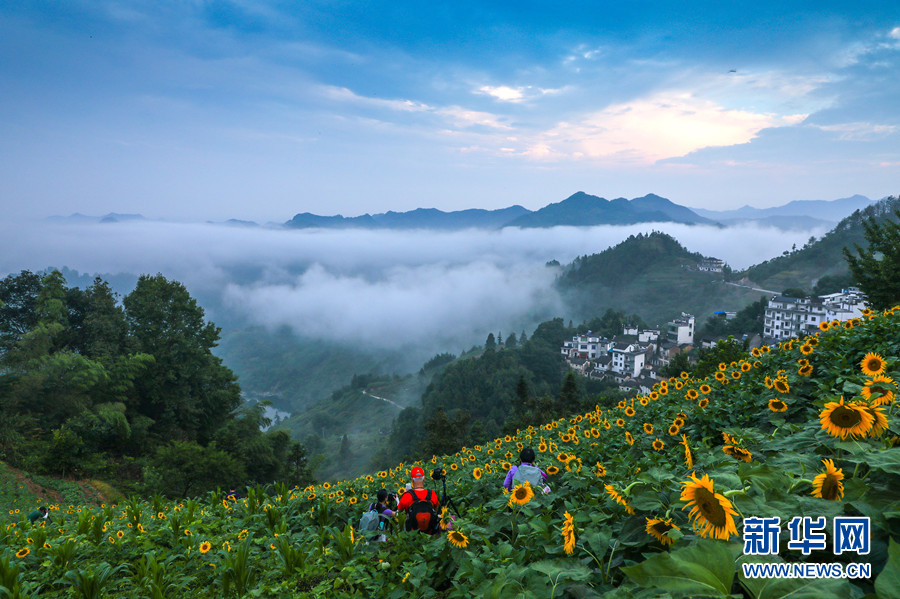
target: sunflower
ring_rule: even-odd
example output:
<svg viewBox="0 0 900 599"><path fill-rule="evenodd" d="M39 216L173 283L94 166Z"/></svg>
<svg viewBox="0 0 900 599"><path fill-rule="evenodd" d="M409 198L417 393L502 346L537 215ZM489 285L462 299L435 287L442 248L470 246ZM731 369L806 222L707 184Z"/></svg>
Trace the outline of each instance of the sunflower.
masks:
<svg viewBox="0 0 900 599"><path fill-rule="evenodd" d="M651 519L646 517L647 523L645 529L647 533L655 538L665 546L674 543L674 540L666 534L671 530L680 530L680 528L674 524L671 519L662 520L657 518Z"/></svg>
<svg viewBox="0 0 900 599"><path fill-rule="evenodd" d="M679 426L673 423L673 424L669 426L668 430L668 434L671 436L675 436L679 434L680 430Z"/></svg>
<svg viewBox="0 0 900 599"><path fill-rule="evenodd" d="M705 473L702 479L698 479L695 474L691 474L691 480L684 481L680 499L688 503L682 509L692 508L688 518L693 520L693 527L703 538L710 537L727 541L731 535L738 535L733 517L737 515L729 500L722 495L714 492L714 483Z"/></svg>
<svg viewBox="0 0 900 599"><path fill-rule="evenodd" d="M617 407L620 409L625 409L625 408L627 405L627 403L625 399L623 399L618 402Z"/></svg>
<svg viewBox="0 0 900 599"><path fill-rule="evenodd" d="M752 356L755 357L760 357L761 353L759 349L760 348L753 348L751 351Z"/></svg>
<svg viewBox="0 0 900 599"><path fill-rule="evenodd" d="M501 468L505 471L508 471L512 466L509 461L504 461L500 463Z"/></svg>
<svg viewBox="0 0 900 599"><path fill-rule="evenodd" d="M447 538L449 542L453 545L458 548L465 548L468 544L469 540L467 536L457 530L453 530L447 533Z"/></svg>
<svg viewBox="0 0 900 599"><path fill-rule="evenodd" d="M821 460L826 468L825 472L818 474L813 480L813 490L811 494L816 497L831 500L841 500L844 490L842 481L844 477L842 470L834 468L834 462L829 459Z"/></svg>
<svg viewBox="0 0 900 599"><path fill-rule="evenodd" d="M886 365L883 357L873 352L870 352L865 355L860 364L861 371L864 375L871 376L879 375L884 372Z"/></svg>
<svg viewBox="0 0 900 599"><path fill-rule="evenodd" d="M627 441L629 445L633 445L634 443L634 439L631 433L627 431L625 433L626 442Z"/></svg>
<svg viewBox="0 0 900 599"><path fill-rule="evenodd" d="M658 392L659 395L667 395L668 393L668 387L666 386L661 386Z"/></svg>
<svg viewBox="0 0 900 599"><path fill-rule="evenodd" d="M704 394L706 394L710 393L711 389L710 385L704 383L700 385L700 392Z"/></svg>
<svg viewBox="0 0 900 599"><path fill-rule="evenodd" d="M646 397L641 397L639 400L640 405L643 406L644 406L648 405L649 401Z"/></svg>
<svg viewBox="0 0 900 599"><path fill-rule="evenodd" d="M824 321L819 323L818 327L822 332L828 331L831 327L830 328L830 324L828 321Z"/></svg>
<svg viewBox="0 0 900 599"><path fill-rule="evenodd" d="M869 432L869 436L874 437L880 436L889 425L887 418L883 412L883 408L878 406L869 406L865 404L859 404L873 417L873 426Z"/></svg>
<svg viewBox="0 0 900 599"><path fill-rule="evenodd" d="M210 542L206 541L205 541L200 544L199 549L200 553L203 554L207 553L211 548L212 546Z"/></svg>
<svg viewBox="0 0 900 599"><path fill-rule="evenodd" d="M627 499L620 494L611 484L607 484L604 488L609 496L618 504L625 506L626 509L629 514L633 514L634 512L633 508L629 505Z"/></svg>
<svg viewBox="0 0 900 599"><path fill-rule="evenodd" d="M561 452L556 456L558 461L565 463L569 461L569 460L573 458L564 452Z"/></svg>
<svg viewBox="0 0 900 599"><path fill-rule="evenodd" d="M350 505L356 504L358 500L357 499L356 497L350 497L348 501Z"/></svg>
<svg viewBox="0 0 900 599"><path fill-rule="evenodd" d="M542 441L538 446L538 450L543 453L547 451L548 448L546 443Z"/></svg>
<svg viewBox="0 0 900 599"><path fill-rule="evenodd" d="M813 351L813 346L811 345L808 342L801 345L800 350L803 355L808 355L812 353Z"/></svg>
<svg viewBox="0 0 900 599"><path fill-rule="evenodd" d="M805 366L801 366L798 370L798 374L802 376L809 376L812 374L813 370L813 366L809 365L803 365Z"/></svg>
<svg viewBox="0 0 900 599"><path fill-rule="evenodd" d="M788 406L786 403L779 399L774 398L768 401L768 407L771 411L776 412L783 412L787 410Z"/></svg>
<svg viewBox="0 0 900 599"><path fill-rule="evenodd" d="M530 483L526 482L525 484L515 486L510 495L509 504L512 508L513 505L523 505L531 501L534 497L534 493L531 487Z"/></svg>
<svg viewBox="0 0 900 599"><path fill-rule="evenodd" d="M890 404L894 401L896 384L892 378L880 375L876 375L871 380L867 381L861 391L861 395L867 400L872 401L873 405L877 406ZM894 388L887 386L892 385Z"/></svg>
<svg viewBox="0 0 900 599"><path fill-rule="evenodd" d="M855 403L845 404L842 396L840 402L832 402L826 403L819 417L821 428L833 436L844 439L848 436L865 436L872 428L874 420L872 415L862 407Z"/></svg>
<svg viewBox="0 0 900 599"><path fill-rule="evenodd" d="M682 389L683 385L684 384L680 381L676 381L674 385L676 389L677 390L678 390Z"/></svg>
<svg viewBox="0 0 900 599"><path fill-rule="evenodd" d="M701 409L702 409L706 408L709 402L708 398L703 398L699 400L698 405Z"/></svg>
<svg viewBox="0 0 900 599"><path fill-rule="evenodd" d="M659 396L659 395L656 391L652 391L649 395L650 399L653 401L657 400Z"/></svg>
<svg viewBox="0 0 900 599"><path fill-rule="evenodd" d="M773 383L773 388L780 393L787 393L790 391L790 387L786 379L782 378L777 378Z"/></svg>
<svg viewBox="0 0 900 599"><path fill-rule="evenodd" d="M24 547L14 555L18 558L23 558L30 554L30 550L28 547Z"/></svg>
<svg viewBox="0 0 900 599"><path fill-rule="evenodd" d="M746 449L733 445L724 445L723 448L723 452L737 459L743 460L748 463L752 460L752 453Z"/></svg>
<svg viewBox="0 0 900 599"><path fill-rule="evenodd" d="M554 475L558 473L559 472L559 468L553 465L552 465L548 467L547 467L546 471L548 475Z"/></svg>
<svg viewBox="0 0 900 599"><path fill-rule="evenodd" d="M124 537L124 532L120 530L121 531L117 531L116 536L121 539L122 538Z"/></svg>
<svg viewBox="0 0 900 599"><path fill-rule="evenodd" d="M633 407L629 406L625 411L625 415L629 417L633 417L635 415L635 411Z"/></svg>
<svg viewBox="0 0 900 599"><path fill-rule="evenodd" d="M564 514L564 521L561 533L564 540L564 549L567 555L571 555L574 551L576 542L575 538L573 518L567 510Z"/></svg>
<svg viewBox="0 0 900 599"><path fill-rule="evenodd" d="M773 387L773 380L767 375L764 379L764 383L767 388L770 389Z"/></svg>
<svg viewBox="0 0 900 599"><path fill-rule="evenodd" d="M746 372L752 369L753 365L749 362L742 362L741 365L741 370L742 372Z"/></svg>
<svg viewBox="0 0 900 599"><path fill-rule="evenodd" d="M723 362L722 362L718 364L718 369L719 371L723 371L727 369L727 364Z"/></svg>
<svg viewBox="0 0 900 599"><path fill-rule="evenodd" d="M616 421L616 425L620 427L624 427L625 425L625 420L622 418L618 418Z"/></svg>
<svg viewBox="0 0 900 599"><path fill-rule="evenodd" d="M694 389L689 389L686 393L685 397L689 400L696 400L699 396L698 391Z"/></svg>
<svg viewBox="0 0 900 599"><path fill-rule="evenodd" d="M726 378L725 374L724 373L720 371L715 373L715 378L716 380L721 382L725 380Z"/></svg>
<svg viewBox="0 0 900 599"><path fill-rule="evenodd" d="M643 425L643 429L646 434L653 434L653 425L649 423L644 423Z"/></svg>
<svg viewBox="0 0 900 599"><path fill-rule="evenodd" d="M661 440L658 438L654 440L652 444L652 448L657 451L660 451L665 447L665 443Z"/></svg>
<svg viewBox="0 0 900 599"><path fill-rule="evenodd" d="M569 443L571 440L571 439L570 435L566 433L566 434L561 435L561 441L565 443Z"/></svg>
<svg viewBox="0 0 900 599"><path fill-rule="evenodd" d="M595 469L594 471L596 475L596 476L601 477L605 476L607 474L607 470L605 466L604 466L598 461L595 465Z"/></svg>
<svg viewBox="0 0 900 599"><path fill-rule="evenodd" d="M473 478L477 479L478 481L481 477L483 472L481 468L476 467L473 471Z"/></svg>
<svg viewBox="0 0 900 599"><path fill-rule="evenodd" d="M693 459L686 435L682 434L682 440L680 444L684 446L685 462L688 468L693 468Z"/></svg>
<svg viewBox="0 0 900 599"><path fill-rule="evenodd" d="M737 380L741 378L742 374L740 371L736 370L731 372L731 375L732 379Z"/></svg>

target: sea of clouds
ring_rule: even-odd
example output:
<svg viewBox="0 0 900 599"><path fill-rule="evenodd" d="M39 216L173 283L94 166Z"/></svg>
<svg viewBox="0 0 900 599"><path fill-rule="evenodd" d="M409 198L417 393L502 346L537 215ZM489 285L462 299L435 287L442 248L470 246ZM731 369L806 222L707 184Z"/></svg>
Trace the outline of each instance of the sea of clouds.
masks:
<svg viewBox="0 0 900 599"><path fill-rule="evenodd" d="M39 222L0 223L0 275L57 266L103 276L150 273L181 281L204 304L211 319L274 327L286 326L306 337L395 349L427 339L456 348L482 342L487 333L501 328L514 332L552 316L568 316L552 284L559 270L545 265L555 259L564 265L578 256L600 252L634 234L656 230L668 232L690 250L725 260L737 270L803 245L811 235L821 236L826 230L786 231L749 225L722 229L666 223L648 225L454 231L303 230L147 221L112 223L61 223Z"/></svg>

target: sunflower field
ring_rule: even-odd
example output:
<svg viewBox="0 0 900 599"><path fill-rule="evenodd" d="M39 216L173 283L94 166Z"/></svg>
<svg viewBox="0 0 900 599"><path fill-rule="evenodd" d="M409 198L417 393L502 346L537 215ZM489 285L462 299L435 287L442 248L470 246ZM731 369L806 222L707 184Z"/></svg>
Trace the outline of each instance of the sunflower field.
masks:
<svg viewBox="0 0 900 599"><path fill-rule="evenodd" d="M26 517L36 504L12 502L0 515L0 597L536 597L813 597L900 598L900 444L896 397L900 363L900 307L847 322L824 323L817 334L753 351L740 361L720 364L715 375L698 381L686 374L658 382L652 392L444 455L345 481L301 488L250 488L247 497L233 502L218 493L183 502L133 497L114 506L50 505L51 521L33 526ZM413 465L446 471L447 490L459 512L444 508L439 535L394 532L383 542L371 542L353 528L379 489L402 490ZM534 448L537 465L547 472L549 492L526 485L504 491L502 481L524 447ZM826 567L831 576L754 578L745 576L746 563ZM836 519L868 520L868 543L838 550ZM762 556L747 550L751 528L765 519L776 538Z"/></svg>

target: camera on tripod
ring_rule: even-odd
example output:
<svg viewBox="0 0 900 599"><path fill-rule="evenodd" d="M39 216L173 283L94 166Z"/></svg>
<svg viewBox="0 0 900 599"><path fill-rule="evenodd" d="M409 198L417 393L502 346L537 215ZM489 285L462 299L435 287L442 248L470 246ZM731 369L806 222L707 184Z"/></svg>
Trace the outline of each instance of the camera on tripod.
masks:
<svg viewBox="0 0 900 599"><path fill-rule="evenodd" d="M431 478L436 481L441 480L446 480L446 471L442 467L438 467L433 470L431 474Z"/></svg>

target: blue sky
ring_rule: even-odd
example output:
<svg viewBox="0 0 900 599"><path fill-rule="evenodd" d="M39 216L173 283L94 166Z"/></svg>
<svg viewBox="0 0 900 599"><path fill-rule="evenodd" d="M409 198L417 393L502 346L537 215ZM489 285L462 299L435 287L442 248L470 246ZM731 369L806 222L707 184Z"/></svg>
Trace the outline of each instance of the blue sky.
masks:
<svg viewBox="0 0 900 599"><path fill-rule="evenodd" d="M581 190L608 198L656 193L684 205L714 209L779 205L795 199L833 199L859 193L875 198L900 192L900 2L690 2L482 2L115 2L62 1L0 4L0 206L8 217L137 212L156 219L285 221L298 212L353 215L430 206L448 210L521 204L532 210Z"/></svg>

